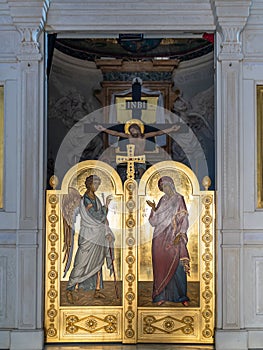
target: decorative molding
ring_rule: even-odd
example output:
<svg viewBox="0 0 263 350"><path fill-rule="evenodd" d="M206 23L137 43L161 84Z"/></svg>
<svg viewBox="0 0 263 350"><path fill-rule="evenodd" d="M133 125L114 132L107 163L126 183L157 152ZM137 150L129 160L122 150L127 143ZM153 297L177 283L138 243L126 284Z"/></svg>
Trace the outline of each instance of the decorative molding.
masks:
<svg viewBox="0 0 263 350"><path fill-rule="evenodd" d="M0 319L2 318L6 318L7 314L7 286L8 288L7 279L7 256L1 256L0 259Z"/></svg>
<svg viewBox="0 0 263 350"><path fill-rule="evenodd" d="M240 248L231 247L231 248L223 247L223 266L224 270L223 283L223 325L224 329L240 329L240 297L239 293L240 283Z"/></svg>
<svg viewBox="0 0 263 350"><path fill-rule="evenodd" d="M54 193L47 196L47 201L50 207L50 211L46 213L47 227L47 236L46 245L48 260L46 264L47 273L46 284L46 288L47 292L45 296L46 298L45 304L46 308L46 337L52 341L56 341L58 338L58 330L59 324L57 304L58 292L58 270L59 238L58 234L59 230L59 197Z"/></svg>
<svg viewBox="0 0 263 350"><path fill-rule="evenodd" d="M222 159L222 180L224 194L222 198L223 202L222 214L223 224L223 228L229 230L238 230L241 224L240 219L241 214L240 209L241 205L240 200L240 172L239 141L239 130L238 128L240 115L239 106L240 90L239 92L240 80L240 62L236 60L232 62L226 61L222 61L222 80L221 84L223 88L221 99L222 109Z"/></svg>
<svg viewBox="0 0 263 350"><path fill-rule="evenodd" d="M103 74L103 79L106 81L127 81L131 82L134 78L138 77L144 81L171 81L172 77L172 72L108 72Z"/></svg>
<svg viewBox="0 0 263 350"><path fill-rule="evenodd" d="M204 213L201 219L203 227L202 236L202 241L204 242L205 246L202 253L202 267L203 271L202 274L202 278L204 282L203 286L204 286L203 290L201 291L201 295L204 301L202 309L203 324L202 335L203 338L208 339L213 337L214 329L214 258L215 260L214 251L214 240L213 236L214 228L214 208L213 210L214 200L213 195L208 193L202 197L202 204ZM203 185L209 179L211 185L211 180L207 177L208 178L203 180Z"/></svg>
<svg viewBox="0 0 263 350"><path fill-rule="evenodd" d="M143 317L143 333L147 334L160 333L165 333L169 335L177 332L181 333L181 332L185 335L189 335L194 334L195 322L195 317L189 316L185 316L181 319L171 316L166 316L157 318L153 315L148 315Z"/></svg>
<svg viewBox="0 0 263 350"><path fill-rule="evenodd" d="M47 19L47 15L50 5L50 0L12 0L7 2L10 10L10 14L13 20L14 25L20 25L24 24L24 26L38 26L40 30L43 30Z"/></svg>
<svg viewBox="0 0 263 350"><path fill-rule="evenodd" d="M263 24L262 20L263 12L263 4L261 0L253 0L252 3L250 10L250 13L246 27L246 31L249 27L249 30L261 30L262 32Z"/></svg>
<svg viewBox="0 0 263 350"><path fill-rule="evenodd" d="M76 333L80 330L85 332L89 334L97 332L103 330L107 333L117 333L118 329L118 314L109 314L104 317L99 317L95 315L89 315L81 318L76 315L72 314L66 317L66 334L71 334L71 335Z"/></svg>
<svg viewBox="0 0 263 350"><path fill-rule="evenodd" d="M53 0L50 6L46 28L46 30L55 31L72 31L73 35L78 31L89 31L94 34L94 30L102 33L106 31L111 33L116 37L121 32L134 32L135 27L137 32L159 32L164 33L168 31L173 35L176 30L182 33L183 26L190 31L213 31L215 27L210 2L209 0L197 1L191 0L175 2L171 0L162 3L161 8L159 0L143 1L125 1L125 7L123 1L117 1L109 2L92 0L90 1L67 1Z"/></svg>
<svg viewBox="0 0 263 350"><path fill-rule="evenodd" d="M246 262L245 266L244 271L246 278L243 283L244 283L244 300L246 300L244 307L244 319L245 327L252 329L262 329L263 317L263 305L262 301L260 297L262 295L263 275L263 264L262 249L262 245L257 246L253 244L254 245L246 245L244 249L244 261ZM252 286L251 288L247 288L247 286Z"/></svg>
<svg viewBox="0 0 263 350"><path fill-rule="evenodd" d="M20 115L22 123L21 134L22 139L21 141L22 157L21 161L22 163L20 171L21 171L21 206L20 219L21 229L28 229L29 227L33 229L37 228L38 216L38 206L35 201L38 195L38 178L39 170L38 159L39 155L37 150L39 149L39 126L41 123L39 116L39 83L38 85L39 67L38 62L32 60L28 62L23 61L21 64L21 88L23 92Z"/></svg>
<svg viewBox="0 0 263 350"><path fill-rule="evenodd" d="M36 329L36 306L37 296L35 292L37 285L36 279L37 263L36 265L37 257L37 246L30 246L29 244L24 246L20 245L18 252L18 264L19 268L18 273L19 278L18 285L18 289L20 292L18 296L18 324L20 329Z"/></svg>
<svg viewBox="0 0 263 350"><path fill-rule="evenodd" d="M13 26L12 19L10 15L10 11L9 7L8 0L2 0L0 4L0 25L2 30L13 30ZM1 34L2 36L2 31Z"/></svg>
<svg viewBox="0 0 263 350"><path fill-rule="evenodd" d="M124 199L128 210L125 216L124 222L126 223L125 232L126 255L124 269L125 280L123 282L124 286L124 290L126 290L124 301L124 310L126 310L124 317L124 330L123 339L130 344L136 342L137 336L137 297L136 299L137 291L137 281L136 260L137 254L136 250L137 246L137 235L138 225L136 221L137 219L137 208L135 204L138 202L137 196L138 190L136 181L132 177L127 179L124 185L125 191L125 195Z"/></svg>
<svg viewBox="0 0 263 350"><path fill-rule="evenodd" d="M255 314L258 316L263 316L263 301L261 295L262 297L263 278L263 258L261 257L256 257L254 258L255 270L255 290L256 294L255 303Z"/></svg>
<svg viewBox="0 0 263 350"><path fill-rule="evenodd" d="M16 297L16 259L15 246L9 245L7 242L6 246L2 245L0 249L0 328L13 328L16 324L15 320L16 314L16 305L17 305L14 301Z"/></svg>

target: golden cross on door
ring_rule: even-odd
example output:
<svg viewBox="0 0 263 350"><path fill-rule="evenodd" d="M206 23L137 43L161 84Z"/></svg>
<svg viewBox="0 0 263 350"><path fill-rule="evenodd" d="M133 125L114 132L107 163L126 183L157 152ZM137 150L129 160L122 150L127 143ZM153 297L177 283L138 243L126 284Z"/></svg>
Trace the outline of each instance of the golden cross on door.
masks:
<svg viewBox="0 0 263 350"><path fill-rule="evenodd" d="M134 156L135 149L135 145L131 144L130 144L128 145L127 146L127 156L123 156L117 155L116 158L116 163L118 164L123 163L127 163L127 179L134 179L135 172L134 163L145 163L145 155L138 156Z"/></svg>

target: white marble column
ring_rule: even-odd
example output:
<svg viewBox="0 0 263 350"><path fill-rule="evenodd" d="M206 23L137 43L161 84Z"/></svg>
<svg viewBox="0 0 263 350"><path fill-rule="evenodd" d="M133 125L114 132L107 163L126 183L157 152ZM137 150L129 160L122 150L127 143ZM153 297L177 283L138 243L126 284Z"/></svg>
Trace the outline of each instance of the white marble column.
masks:
<svg viewBox="0 0 263 350"><path fill-rule="evenodd" d="M217 237L218 241L217 271L218 275L217 292L216 350L247 349L247 332L244 328L244 312L243 307L244 299L243 280L244 276L243 265L243 211L242 190L243 186L242 163L242 111L241 107L242 95L242 61L243 57L240 37L246 23L249 12L251 1L215 1L215 16L217 23L217 105L217 162L218 166L217 177L218 199L217 207L218 217Z"/></svg>
<svg viewBox="0 0 263 350"><path fill-rule="evenodd" d="M29 349L39 350L43 348L44 339L43 322L43 267L42 263L43 257L43 231L44 223L43 218L44 208L44 141L45 130L44 111L44 65L43 61L44 47L44 35L40 35L45 22L49 1L17 1L10 3L10 12L20 37L17 48L17 64L18 74L17 127L18 133L17 138L19 154L18 171L19 175L18 184L19 190L17 212L16 253L17 272L16 287L16 327L10 333L10 349Z"/></svg>
<svg viewBox="0 0 263 350"><path fill-rule="evenodd" d="M20 75L18 90L21 91L18 111L20 135L20 177L19 220L17 234L17 292L16 296L17 300L17 330L11 333L11 349L42 349L43 343L43 334L41 313L42 306L42 294L43 282L41 277L42 249L42 227L43 195L42 191L43 185L43 168L42 164L43 160L43 108L41 95L43 91L41 87L41 78L40 63L42 59L39 49L39 44L36 39L36 34L39 29L38 27L25 27L19 26L18 29L21 35L21 45L17 57L19 61Z"/></svg>

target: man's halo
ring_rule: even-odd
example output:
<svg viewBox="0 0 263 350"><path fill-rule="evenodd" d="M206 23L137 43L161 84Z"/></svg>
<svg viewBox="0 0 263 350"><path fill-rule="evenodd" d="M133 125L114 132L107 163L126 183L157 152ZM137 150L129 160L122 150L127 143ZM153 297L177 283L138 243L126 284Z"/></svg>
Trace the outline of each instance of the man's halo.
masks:
<svg viewBox="0 0 263 350"><path fill-rule="evenodd" d="M135 124L139 126L142 134L144 133L144 125L142 121L138 119L131 119L129 120L125 123L125 125L124 130L126 134L130 134L129 127L133 124Z"/></svg>

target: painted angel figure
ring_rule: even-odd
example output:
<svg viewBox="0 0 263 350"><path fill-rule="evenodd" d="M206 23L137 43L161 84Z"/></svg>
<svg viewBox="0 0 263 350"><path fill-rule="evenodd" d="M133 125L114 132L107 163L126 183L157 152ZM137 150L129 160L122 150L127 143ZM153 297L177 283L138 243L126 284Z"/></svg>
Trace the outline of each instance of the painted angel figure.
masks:
<svg viewBox="0 0 263 350"><path fill-rule="evenodd" d="M107 267L110 271L110 276L113 272L113 268L114 253L113 248L115 237L109 226L107 218L108 206L113 196L107 196L104 206L95 193L101 183L101 179L96 175L89 175L85 181L86 191L82 198L79 194L77 190L72 189L65 197L63 201L64 223L64 245L63 250L65 254L64 259L66 266L64 272L65 277L71 265L74 239L74 222L77 215L80 215L80 228L78 242L78 248L74 260L74 265L69 277L67 285L67 299L69 303L74 303L73 296L73 291L81 288L85 290L94 290L94 298L105 298L105 296L101 291L103 284L102 267L106 258Z"/></svg>

